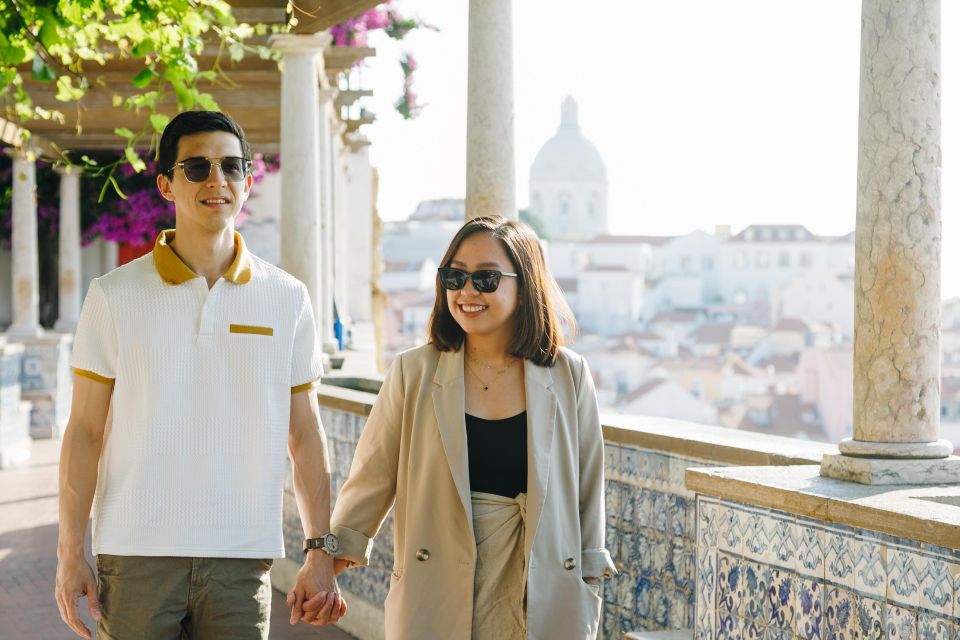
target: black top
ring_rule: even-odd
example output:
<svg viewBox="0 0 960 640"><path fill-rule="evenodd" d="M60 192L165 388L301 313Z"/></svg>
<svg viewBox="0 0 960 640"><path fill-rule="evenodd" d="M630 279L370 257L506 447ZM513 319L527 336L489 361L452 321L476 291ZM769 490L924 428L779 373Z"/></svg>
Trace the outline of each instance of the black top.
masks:
<svg viewBox="0 0 960 640"><path fill-rule="evenodd" d="M515 416L497 420L488 420L465 414L468 450L470 487L472 491L478 491L512 498L527 491L527 442L526 411Z"/></svg>

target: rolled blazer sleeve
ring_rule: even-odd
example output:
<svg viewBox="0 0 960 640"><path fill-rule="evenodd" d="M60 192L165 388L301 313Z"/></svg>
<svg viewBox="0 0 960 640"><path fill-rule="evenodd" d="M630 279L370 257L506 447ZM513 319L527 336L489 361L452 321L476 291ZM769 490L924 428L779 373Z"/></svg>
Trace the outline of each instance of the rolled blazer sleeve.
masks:
<svg viewBox="0 0 960 640"><path fill-rule="evenodd" d="M617 575L617 571L608 551L604 548L605 524L604 489L604 461L602 428L600 423L597 399L593 379L585 360L581 357L580 378L577 385L577 403L579 447L579 502L582 548L581 566L584 577L596 577Z"/></svg>
<svg viewBox="0 0 960 640"><path fill-rule="evenodd" d="M335 556L349 560L353 566L365 566L369 564L374 539L395 500L403 414L403 389L402 358L398 357L390 367L360 437L348 478L337 497L331 519L331 529L340 540L340 547Z"/></svg>

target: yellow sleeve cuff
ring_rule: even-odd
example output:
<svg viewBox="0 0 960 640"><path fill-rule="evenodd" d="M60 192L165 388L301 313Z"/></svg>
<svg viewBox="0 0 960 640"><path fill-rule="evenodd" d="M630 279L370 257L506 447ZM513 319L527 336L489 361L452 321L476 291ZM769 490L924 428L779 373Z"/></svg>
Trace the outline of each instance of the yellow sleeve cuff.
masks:
<svg viewBox="0 0 960 640"><path fill-rule="evenodd" d="M320 379L318 378L313 380L306 383L295 386L291 388L291 394L299 393L311 389L318 383Z"/></svg>
<svg viewBox="0 0 960 640"><path fill-rule="evenodd" d="M72 368L74 375L84 377L105 384L111 384L114 382L114 378L102 376L94 372L77 368Z"/></svg>

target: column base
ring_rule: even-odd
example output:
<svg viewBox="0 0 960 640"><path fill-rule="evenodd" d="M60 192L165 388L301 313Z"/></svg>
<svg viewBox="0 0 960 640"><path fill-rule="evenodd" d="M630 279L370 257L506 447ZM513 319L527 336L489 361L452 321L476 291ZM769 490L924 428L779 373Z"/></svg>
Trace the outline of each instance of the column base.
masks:
<svg viewBox="0 0 960 640"><path fill-rule="evenodd" d="M55 323L53 328L55 331L67 333L74 333L76 329L77 325L77 320L64 320L58 319Z"/></svg>
<svg viewBox="0 0 960 640"><path fill-rule="evenodd" d="M931 442L877 442L858 440L851 438L846 438L839 443L838 447L841 453L847 456L880 459L884 458L893 459L941 459L950 456L954 450L954 446L952 442L943 439Z"/></svg>
<svg viewBox="0 0 960 640"><path fill-rule="evenodd" d="M954 456L937 459L902 459L857 457L841 454L828 454L823 456L819 476L869 485L927 485L960 483L960 457Z"/></svg>
<svg viewBox="0 0 960 640"><path fill-rule="evenodd" d="M11 325L4 334L8 341L22 341L44 336L44 329L38 325Z"/></svg>

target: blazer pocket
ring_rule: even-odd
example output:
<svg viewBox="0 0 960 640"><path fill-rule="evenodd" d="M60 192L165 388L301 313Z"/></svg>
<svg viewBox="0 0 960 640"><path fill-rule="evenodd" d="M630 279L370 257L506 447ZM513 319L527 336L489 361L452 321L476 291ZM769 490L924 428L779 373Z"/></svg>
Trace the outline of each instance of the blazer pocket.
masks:
<svg viewBox="0 0 960 640"><path fill-rule="evenodd" d="M273 336L273 328L269 327L252 325L230 324L229 329L230 333L243 334L248 334L268 336Z"/></svg>

